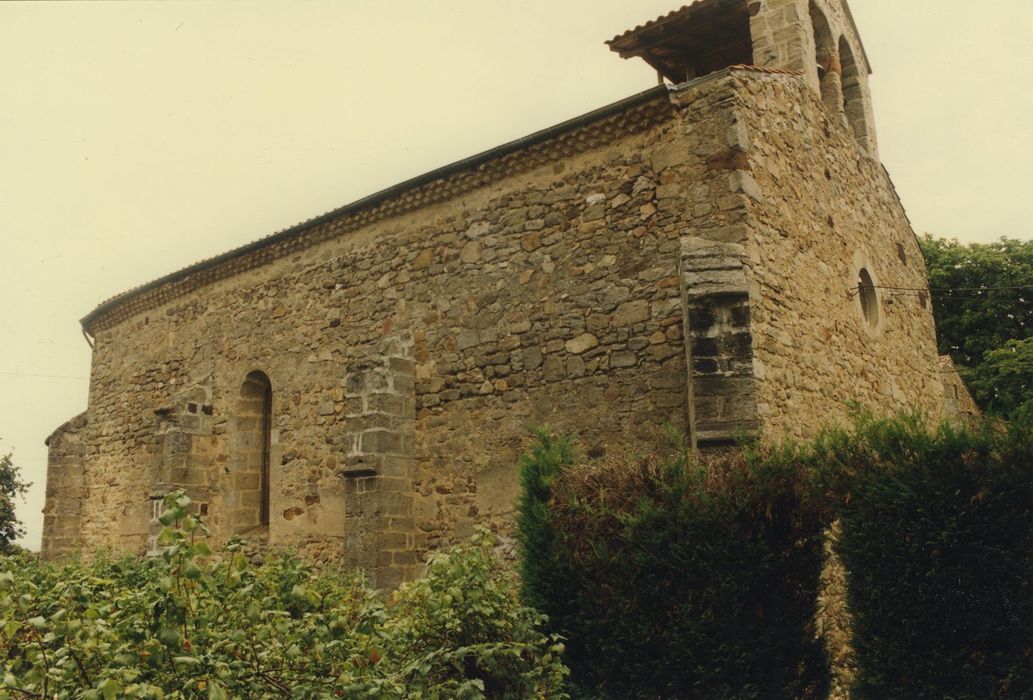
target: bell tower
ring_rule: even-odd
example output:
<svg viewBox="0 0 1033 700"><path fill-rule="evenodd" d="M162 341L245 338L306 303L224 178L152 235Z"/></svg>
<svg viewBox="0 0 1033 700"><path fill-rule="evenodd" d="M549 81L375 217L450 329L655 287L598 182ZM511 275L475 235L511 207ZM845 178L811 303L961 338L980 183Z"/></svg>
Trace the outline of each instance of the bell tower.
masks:
<svg viewBox="0 0 1033 700"><path fill-rule="evenodd" d="M834 120L850 132L864 152L874 159L879 159L868 80L872 70L846 0L698 0L693 3L617 36L605 43L623 58L640 57L656 70L660 79L677 84L692 80L734 65L749 65L800 72L807 83L821 98Z"/></svg>

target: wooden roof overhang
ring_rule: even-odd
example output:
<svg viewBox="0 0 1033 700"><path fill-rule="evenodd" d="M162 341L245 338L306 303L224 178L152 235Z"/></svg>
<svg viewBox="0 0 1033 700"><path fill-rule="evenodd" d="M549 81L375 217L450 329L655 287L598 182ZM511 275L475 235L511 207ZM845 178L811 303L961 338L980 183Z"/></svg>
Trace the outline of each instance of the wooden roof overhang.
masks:
<svg viewBox="0 0 1033 700"><path fill-rule="evenodd" d="M680 83L734 65L754 63L750 25L750 11L746 0L700 0L610 39L606 44L623 58L640 57L657 70L660 75L674 83Z"/></svg>

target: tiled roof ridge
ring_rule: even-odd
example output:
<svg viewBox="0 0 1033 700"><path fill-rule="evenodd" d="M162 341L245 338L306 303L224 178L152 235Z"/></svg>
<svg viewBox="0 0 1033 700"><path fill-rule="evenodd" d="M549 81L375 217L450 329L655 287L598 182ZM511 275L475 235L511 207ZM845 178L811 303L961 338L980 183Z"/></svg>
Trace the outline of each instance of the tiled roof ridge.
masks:
<svg viewBox="0 0 1033 700"><path fill-rule="evenodd" d="M786 75L802 76L804 72L797 70L762 66L746 64L737 64L729 66L730 70L741 70L760 73Z"/></svg>
<svg viewBox="0 0 1033 700"><path fill-rule="evenodd" d="M81 320L82 328L90 333L110 327L137 313L170 301L200 287L281 258L384 218L408 212L458 195L497 180L609 142L621 135L643 131L666 119L675 108L667 97L670 88L661 85L567 121L408 180L347 205L306 220L217 256L208 258L107 299Z"/></svg>

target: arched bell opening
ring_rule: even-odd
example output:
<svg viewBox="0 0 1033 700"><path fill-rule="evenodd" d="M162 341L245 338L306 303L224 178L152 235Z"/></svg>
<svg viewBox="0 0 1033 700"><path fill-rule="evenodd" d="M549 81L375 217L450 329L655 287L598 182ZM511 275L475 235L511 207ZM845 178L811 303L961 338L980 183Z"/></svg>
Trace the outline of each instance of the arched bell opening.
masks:
<svg viewBox="0 0 1033 700"><path fill-rule="evenodd" d="M842 70L842 86L843 110L849 127L855 138L863 147L867 147L869 139L869 126L865 103L865 94L861 71L855 59L855 55L844 35L839 41L838 51L840 58Z"/></svg>
<svg viewBox="0 0 1033 700"><path fill-rule="evenodd" d="M815 45L815 57L820 93L823 102L833 114L842 115L843 103L841 76L842 69L837 45L827 18L820 8L811 0L809 10Z"/></svg>

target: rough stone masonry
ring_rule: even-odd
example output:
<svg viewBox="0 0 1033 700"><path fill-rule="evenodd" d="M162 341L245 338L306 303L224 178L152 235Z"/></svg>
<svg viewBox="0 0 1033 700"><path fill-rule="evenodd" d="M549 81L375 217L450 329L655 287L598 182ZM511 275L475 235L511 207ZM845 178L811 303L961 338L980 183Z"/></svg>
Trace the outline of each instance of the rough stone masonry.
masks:
<svg viewBox="0 0 1033 700"><path fill-rule="evenodd" d="M657 69L664 82L651 90L413 180L125 293L100 305L81 322L94 345L88 409L51 434L43 549L46 556L107 547L141 554L153 549L163 494L184 487L221 541L238 534L257 546L291 544L310 557L363 568L377 586L391 587L418 574L428 553L466 537L478 523L507 536L518 489L517 460L531 425L575 432L591 454L650 449L669 422L701 449L729 444L741 435L806 437L855 401L882 412L913 406L936 418L946 414L932 316L926 297L894 295L891 287L925 287L923 257L891 182L877 158L865 53L845 3L835 0L701 0L608 41L621 56L642 58Z"/></svg>

